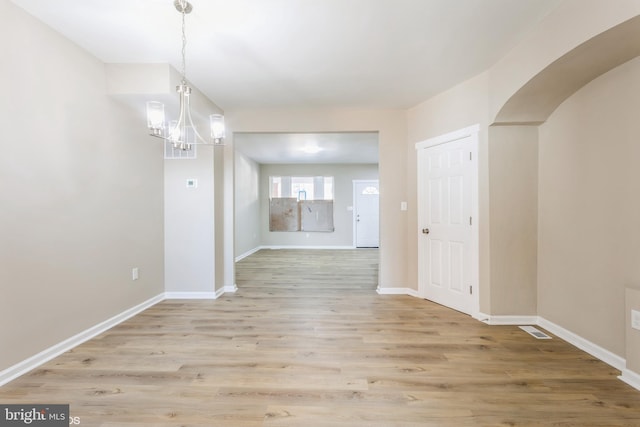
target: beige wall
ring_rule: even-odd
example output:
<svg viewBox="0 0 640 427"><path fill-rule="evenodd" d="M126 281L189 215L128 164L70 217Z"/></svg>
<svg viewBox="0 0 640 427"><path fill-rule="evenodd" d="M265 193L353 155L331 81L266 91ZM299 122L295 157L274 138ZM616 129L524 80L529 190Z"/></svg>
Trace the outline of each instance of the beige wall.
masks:
<svg viewBox="0 0 640 427"><path fill-rule="evenodd" d="M546 189L536 189L536 169L545 170L546 164L536 165L536 131L518 125L505 128L488 128L497 112L520 88L555 60L596 35L640 13L640 2L623 0L613 9L609 3L592 0L569 0L545 19L527 38L486 72L438 95L409 110L408 115L408 190L410 205L416 202L416 158L414 143L477 123L480 125L479 182L480 234L480 311L493 315L518 315L545 314L536 308L540 300L535 301L540 279L535 276L540 272L537 259L547 248L537 248L536 238L545 238L545 229L536 230L536 208L538 192L542 195ZM410 209L407 229L408 281L413 288L417 280L417 260L415 256L417 247L416 212ZM556 293L559 298L550 302L560 312L566 307L574 306L572 295L579 290L562 291L563 286L557 285ZM555 317L559 324L571 330L574 325L583 324L581 315L570 308L567 314ZM621 346L607 345L601 338L594 340L620 355ZM615 317L613 305L608 308L600 307L596 312L606 312L606 316ZM561 131L570 133L574 127L581 126L577 119ZM618 314L617 343L621 342L620 314ZM598 326L602 332L594 335L601 336L614 325ZM624 196L614 194L607 195L612 201ZM598 61L598 57L586 58L586 62ZM578 143L567 153L580 149ZM550 218L539 218L541 225ZM578 332L589 329L585 325ZM514 161L522 167L516 169ZM610 267L601 266L603 272ZM565 215L558 211L559 217Z"/></svg>
<svg viewBox="0 0 640 427"><path fill-rule="evenodd" d="M527 38L501 59L489 71L489 113L492 123L496 115L511 96L537 74L554 61L580 44L618 24L640 14L640 0L615 0L615 2L599 0L566 0L535 28Z"/></svg>
<svg viewBox="0 0 640 427"><path fill-rule="evenodd" d="M638 113L640 109L640 59L635 59L599 77L564 102L540 129L539 190L538 310L540 315L620 356L625 354L624 290L626 285L640 283L640 226L640 169L637 164L640 154Z"/></svg>
<svg viewBox="0 0 640 427"><path fill-rule="evenodd" d="M400 203L407 200L406 149L406 112L401 110L294 109L290 110L241 110L225 112L229 127L237 132L328 132L379 131L379 140L380 218L380 270L379 279L381 287L407 287L407 246L406 242L407 212L400 211Z"/></svg>
<svg viewBox="0 0 640 427"><path fill-rule="evenodd" d="M409 204L416 205L417 163L415 143L474 124L480 124L479 145L479 242L480 312L492 315L536 315L537 291L537 146L538 127L522 126L489 127L487 115L488 77L486 73L451 89L410 110L408 122L408 184L411 196ZM409 220L408 240L409 248L409 282L417 284L417 245L420 236L417 229L417 212L411 209Z"/></svg>
<svg viewBox="0 0 640 427"><path fill-rule="evenodd" d="M241 256L261 246L260 211L260 165L240 152L236 151L235 156L235 256Z"/></svg>
<svg viewBox="0 0 640 427"><path fill-rule="evenodd" d="M632 314L632 310L640 312L640 286L636 285L635 286L626 288L625 322L626 332L626 368L638 375L640 375L640 330L633 328L631 318Z"/></svg>
<svg viewBox="0 0 640 427"><path fill-rule="evenodd" d="M537 209L538 187L538 128L534 126L491 126L489 130L489 137L490 235L491 306L489 314L494 315L537 315Z"/></svg>
<svg viewBox="0 0 640 427"><path fill-rule="evenodd" d="M339 164L311 164L279 165L265 164L260 166L260 227L261 245L266 246L332 246L349 247L353 246L353 211L349 211L348 207L353 208L353 180L378 179L378 166L374 164L351 164L347 165ZM334 180L334 232L269 232L269 189L268 184L270 176L332 176Z"/></svg>
<svg viewBox="0 0 640 427"><path fill-rule="evenodd" d="M406 147L407 165L407 185L409 208L406 234L408 274L408 287L418 290L418 265L417 252L419 235L417 215L417 155L415 144L424 140L476 124L480 124L479 141L478 177L479 195L479 243L480 251L479 262L480 310L486 313L490 311L489 246L489 183L488 126L488 75L483 73L413 108L408 111L408 143Z"/></svg>
<svg viewBox="0 0 640 427"><path fill-rule="evenodd" d="M162 147L149 140L137 114L107 95L105 67L102 63L19 9L7 0L0 0L0 36L4 60L0 72L0 79L6 83L0 106L0 121L5 149L0 157L0 192L3 201L0 214L0 371L161 293L163 289L163 172ZM132 267L140 268L140 280L131 281Z"/></svg>
<svg viewBox="0 0 640 427"><path fill-rule="evenodd" d="M165 291L170 292L213 292L224 286L225 260L224 252L225 202L224 146L199 145L196 147L197 159L165 160L164 164L165 266ZM208 116L213 113L222 113L221 109L202 94L196 87L192 87L190 103L195 124L201 129L208 129ZM164 100L169 115L175 117L178 113L178 104L175 89L181 78L178 72L170 67L169 79L166 84L167 92L156 95L151 99ZM198 181L197 188L186 188L186 181L193 178ZM203 137L208 139L208 134L204 133Z"/></svg>
<svg viewBox="0 0 640 427"><path fill-rule="evenodd" d="M225 215L225 193L226 189L225 180L225 160L224 151L227 147L219 146L209 147L213 152L213 177L214 189L213 193L214 205L214 214L211 220L214 224L214 232L213 236L215 244L214 249L214 277L215 283L214 287L216 291L221 290L226 285L232 285L232 283L225 282L225 264L232 260L225 257L225 229L232 226L233 222L228 223L228 219Z"/></svg>
<svg viewBox="0 0 640 427"><path fill-rule="evenodd" d="M165 291L170 292L215 292L215 267L214 192L213 147L197 146L197 159L185 160L165 160L164 174L165 198L164 208L165 214ZM186 179L196 179L198 183L197 188L186 188Z"/></svg>
<svg viewBox="0 0 640 427"><path fill-rule="evenodd" d="M223 262L224 274L224 286L228 289L236 289L235 278L235 254L234 250L235 232L235 162L234 158L235 152L231 137L227 137L224 147L222 151L224 162L223 168L224 180L224 201L223 208L224 228L223 232L224 244ZM227 130L227 135L231 135L231 132ZM219 152L221 147L218 147Z"/></svg>
<svg viewBox="0 0 640 427"><path fill-rule="evenodd" d="M196 159L169 159L164 161L164 196L165 290L169 292L212 292L224 286L224 272L225 190L224 147L196 145ZM107 76L107 85L109 92L131 107L140 124L144 123L145 102L150 100L164 102L167 117L177 117L179 109L178 99L175 90L181 79L180 74L168 64L106 64ZM208 116L213 112L223 112L196 88L192 87L190 102L193 119L200 129L208 129ZM197 188L186 188L187 179L197 179ZM162 140L147 138L150 142L162 147Z"/></svg>

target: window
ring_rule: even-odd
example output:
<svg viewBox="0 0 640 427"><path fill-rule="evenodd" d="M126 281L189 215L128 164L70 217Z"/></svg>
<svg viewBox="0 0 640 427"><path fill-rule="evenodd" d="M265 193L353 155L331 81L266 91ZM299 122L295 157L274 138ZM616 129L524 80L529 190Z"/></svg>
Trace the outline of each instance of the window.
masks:
<svg viewBox="0 0 640 427"><path fill-rule="evenodd" d="M298 201L303 200L333 200L333 177L326 177L322 176L308 177L280 176L270 176L270 198L296 198Z"/></svg>
<svg viewBox="0 0 640 427"><path fill-rule="evenodd" d="M378 189L375 187L367 187L362 191L362 195L378 195L379 193Z"/></svg>

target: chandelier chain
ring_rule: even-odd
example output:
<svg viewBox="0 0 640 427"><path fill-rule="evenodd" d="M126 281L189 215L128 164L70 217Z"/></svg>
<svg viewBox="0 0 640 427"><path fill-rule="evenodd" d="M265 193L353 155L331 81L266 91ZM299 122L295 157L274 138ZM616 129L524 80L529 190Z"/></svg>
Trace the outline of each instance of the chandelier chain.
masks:
<svg viewBox="0 0 640 427"><path fill-rule="evenodd" d="M186 83L186 47L187 41L186 37L185 12L186 7L183 7L182 14L182 52L181 50L182 56L182 80L183 84Z"/></svg>

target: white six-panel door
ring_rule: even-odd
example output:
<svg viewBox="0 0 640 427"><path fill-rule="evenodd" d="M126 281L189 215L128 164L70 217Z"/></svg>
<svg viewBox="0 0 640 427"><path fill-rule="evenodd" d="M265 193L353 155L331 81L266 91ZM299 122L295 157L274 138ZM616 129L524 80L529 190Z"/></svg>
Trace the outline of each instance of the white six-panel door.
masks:
<svg viewBox="0 0 640 427"><path fill-rule="evenodd" d="M468 314L473 314L478 300L473 291L476 283L475 258L477 257L473 221L475 197L475 166L476 138L468 136L448 142L418 149L419 189L419 296Z"/></svg>

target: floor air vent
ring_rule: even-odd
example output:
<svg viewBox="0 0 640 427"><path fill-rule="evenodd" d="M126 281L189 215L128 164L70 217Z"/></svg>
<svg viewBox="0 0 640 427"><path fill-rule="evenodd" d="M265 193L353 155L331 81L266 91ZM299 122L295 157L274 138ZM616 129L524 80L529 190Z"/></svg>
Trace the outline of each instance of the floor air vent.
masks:
<svg viewBox="0 0 640 427"><path fill-rule="evenodd" d="M518 327L531 335L537 339L552 339L551 337L543 332L532 326L520 326Z"/></svg>

